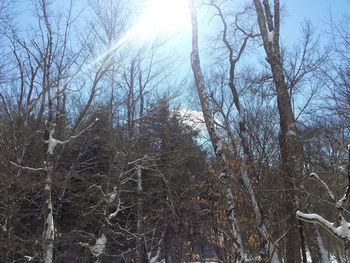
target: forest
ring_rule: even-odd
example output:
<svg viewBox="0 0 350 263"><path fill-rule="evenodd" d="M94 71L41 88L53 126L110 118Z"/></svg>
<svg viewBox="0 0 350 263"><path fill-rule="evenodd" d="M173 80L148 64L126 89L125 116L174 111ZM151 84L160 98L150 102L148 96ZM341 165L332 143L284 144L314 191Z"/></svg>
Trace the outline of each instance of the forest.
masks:
<svg viewBox="0 0 350 263"><path fill-rule="evenodd" d="M344 14L329 13L316 28L307 17L297 28L299 35L288 35L288 1L268 0L0 0L0 262L95 263L128 262L143 263L212 262L235 263L311 263L350 262L350 37L350 3Z"/></svg>

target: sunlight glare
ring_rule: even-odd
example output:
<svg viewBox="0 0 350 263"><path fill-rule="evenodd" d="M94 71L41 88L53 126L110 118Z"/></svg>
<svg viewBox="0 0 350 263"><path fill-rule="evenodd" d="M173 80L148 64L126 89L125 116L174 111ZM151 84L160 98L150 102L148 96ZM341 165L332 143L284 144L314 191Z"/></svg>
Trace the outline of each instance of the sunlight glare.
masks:
<svg viewBox="0 0 350 263"><path fill-rule="evenodd" d="M188 0L143 0L143 5L141 14L136 24L120 39L108 50L95 59L92 64L99 62L104 58L128 42L134 42L139 46L141 46L147 42L151 42L159 37L167 37L176 35L182 30L190 28L191 22L188 4Z"/></svg>
<svg viewBox="0 0 350 263"><path fill-rule="evenodd" d="M143 15L141 16L140 23L141 27L147 32L151 33L176 33L184 28L189 27L190 23L190 19L187 0L146 0Z"/></svg>

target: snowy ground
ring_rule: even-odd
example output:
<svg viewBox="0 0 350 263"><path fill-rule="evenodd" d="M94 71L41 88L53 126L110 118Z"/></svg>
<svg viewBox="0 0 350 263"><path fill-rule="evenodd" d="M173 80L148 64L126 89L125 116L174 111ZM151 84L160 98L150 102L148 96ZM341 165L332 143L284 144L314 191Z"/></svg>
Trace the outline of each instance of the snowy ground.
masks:
<svg viewBox="0 0 350 263"><path fill-rule="evenodd" d="M216 263L220 262L220 261L213 259L203 259L203 261L192 261L187 263ZM336 256L331 256L330 259L330 263L340 263L345 262L345 260L341 262L338 262L336 258L334 257ZM307 262L310 263L312 262L311 257L309 252L307 252Z"/></svg>

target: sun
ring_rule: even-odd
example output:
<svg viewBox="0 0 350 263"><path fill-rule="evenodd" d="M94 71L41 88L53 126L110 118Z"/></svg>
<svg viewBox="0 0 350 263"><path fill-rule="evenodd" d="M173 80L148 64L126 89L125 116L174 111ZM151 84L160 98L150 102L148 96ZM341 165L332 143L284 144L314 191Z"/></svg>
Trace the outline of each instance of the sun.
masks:
<svg viewBox="0 0 350 263"><path fill-rule="evenodd" d="M145 0L143 9L143 13L140 18L139 23L140 28L139 29L141 34L145 35L150 34L161 33L172 34L177 33L185 28L190 26L190 17L188 5L188 0Z"/></svg>
<svg viewBox="0 0 350 263"><path fill-rule="evenodd" d="M119 48L129 43L133 46L140 47L147 43L151 43L160 37L166 37L164 38L172 37L187 29L191 28L191 20L189 8L189 0L141 0L141 13L136 20L136 23L126 32L124 36L119 39L107 50L93 60L90 64L94 64L101 61L107 56Z"/></svg>

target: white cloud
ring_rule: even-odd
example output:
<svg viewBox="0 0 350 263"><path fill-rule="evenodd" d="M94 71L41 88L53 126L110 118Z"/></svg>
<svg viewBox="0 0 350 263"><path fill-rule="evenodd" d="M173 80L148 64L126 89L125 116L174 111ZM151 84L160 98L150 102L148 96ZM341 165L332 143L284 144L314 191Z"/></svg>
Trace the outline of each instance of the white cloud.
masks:
<svg viewBox="0 0 350 263"><path fill-rule="evenodd" d="M199 111L191 109L179 109L175 112L179 115L186 125L187 125L198 131L202 132L207 130L202 111Z"/></svg>

